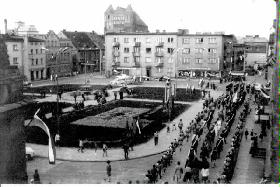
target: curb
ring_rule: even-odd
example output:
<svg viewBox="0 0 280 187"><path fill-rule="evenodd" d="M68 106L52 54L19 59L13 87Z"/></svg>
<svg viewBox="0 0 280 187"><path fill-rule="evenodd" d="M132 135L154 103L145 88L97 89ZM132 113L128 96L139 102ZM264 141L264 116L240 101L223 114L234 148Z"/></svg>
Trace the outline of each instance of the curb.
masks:
<svg viewBox="0 0 280 187"><path fill-rule="evenodd" d="M126 160L124 159L119 159L111 160L109 159L105 160L80 160L70 159L56 158L56 160L61 161L76 162L92 163L95 162L107 162L107 160L109 160L111 161L109 162L113 162L126 161L139 159L148 157L164 153L165 152L167 151L165 150L166 151L161 151L161 152L149 154L147 155L130 158ZM45 156L38 155L34 158L47 158L49 157Z"/></svg>

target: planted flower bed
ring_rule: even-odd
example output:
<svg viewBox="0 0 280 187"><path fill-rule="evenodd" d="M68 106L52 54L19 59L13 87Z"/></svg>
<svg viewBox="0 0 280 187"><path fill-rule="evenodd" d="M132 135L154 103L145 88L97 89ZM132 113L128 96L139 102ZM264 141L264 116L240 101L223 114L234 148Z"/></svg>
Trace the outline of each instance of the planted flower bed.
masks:
<svg viewBox="0 0 280 187"><path fill-rule="evenodd" d="M163 100L165 88L159 87L137 87L133 88L133 93L130 97L132 98L149 99L159 100ZM177 88L176 91L176 95L175 100L177 101L181 101L190 102L199 100L202 96L201 91L199 90L194 90L194 92L192 94L189 90L187 93L187 90L182 88Z"/></svg>

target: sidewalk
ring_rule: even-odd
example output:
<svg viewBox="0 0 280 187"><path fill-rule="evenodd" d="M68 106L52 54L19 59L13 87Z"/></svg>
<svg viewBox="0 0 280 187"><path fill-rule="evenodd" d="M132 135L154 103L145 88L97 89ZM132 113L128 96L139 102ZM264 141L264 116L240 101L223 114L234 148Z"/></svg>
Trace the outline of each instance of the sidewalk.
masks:
<svg viewBox="0 0 280 187"><path fill-rule="evenodd" d="M94 149L86 149L84 153L79 153L76 148L61 147L56 149L56 154L57 160L64 160L82 162L104 161L108 160L115 161L124 160L124 153L122 148L116 148L108 150L108 157L102 157L102 149L100 149L95 153ZM132 159L158 154L164 152L175 138L178 139L179 135L179 130L171 131L168 135L165 126L159 133L159 143L155 147L153 138L148 141L148 142L135 146L133 151L129 152L129 158ZM199 102L188 103L192 105L186 111L181 114L170 123L174 123L178 124L180 119L182 119L184 123L184 128L188 127L187 126L195 116L196 114L202 110L202 100L197 101ZM48 146L44 145L32 144L27 143L27 146L31 147L35 152L36 156L43 157L48 157ZM211 94L215 99L221 95L221 92L212 92ZM107 100L113 100L113 94L111 94ZM95 101L88 101L86 104L88 105ZM110 90L111 92L114 90Z"/></svg>

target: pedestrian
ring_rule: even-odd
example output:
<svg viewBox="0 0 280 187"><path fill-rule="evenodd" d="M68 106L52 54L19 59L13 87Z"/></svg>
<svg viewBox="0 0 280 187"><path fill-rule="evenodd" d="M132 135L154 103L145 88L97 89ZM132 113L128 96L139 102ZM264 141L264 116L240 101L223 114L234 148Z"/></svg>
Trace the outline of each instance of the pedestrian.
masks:
<svg viewBox="0 0 280 187"><path fill-rule="evenodd" d="M33 177L34 184L40 184L40 177L38 171L38 169L35 169L35 171Z"/></svg>
<svg viewBox="0 0 280 187"><path fill-rule="evenodd" d="M107 178L108 182L111 182L111 173L112 167L111 169L110 159L109 161L108 159L106 168Z"/></svg>
<svg viewBox="0 0 280 187"><path fill-rule="evenodd" d="M158 133L157 130L154 134L154 141L155 147L158 143L158 140L159 136L158 138Z"/></svg>
<svg viewBox="0 0 280 187"><path fill-rule="evenodd" d="M60 136L58 132L55 136L55 144L58 148L60 145Z"/></svg>
<svg viewBox="0 0 280 187"><path fill-rule="evenodd" d="M85 96L83 92L82 95L83 101L85 101Z"/></svg>
<svg viewBox="0 0 280 187"><path fill-rule="evenodd" d="M247 138L249 134L248 129L246 127L245 134L245 138L247 141Z"/></svg>
<svg viewBox="0 0 280 187"><path fill-rule="evenodd" d="M182 132L183 124L182 119L180 119L178 126L178 127L180 131L181 132Z"/></svg>
<svg viewBox="0 0 280 187"><path fill-rule="evenodd" d="M171 126L167 125L167 133L170 133L170 127Z"/></svg>
<svg viewBox="0 0 280 187"><path fill-rule="evenodd" d="M214 147L214 148L211 155L211 163L213 163L213 167L212 165L213 169L216 165L215 163L217 158L217 147Z"/></svg>
<svg viewBox="0 0 280 187"><path fill-rule="evenodd" d="M75 92L74 95L74 99L76 105L77 97L76 93Z"/></svg>
<svg viewBox="0 0 280 187"><path fill-rule="evenodd" d="M176 125L174 121L172 131L176 130Z"/></svg>
<svg viewBox="0 0 280 187"><path fill-rule="evenodd" d="M98 147L97 142L95 141L93 141L93 143L95 150L95 154L96 154Z"/></svg>
<svg viewBox="0 0 280 187"><path fill-rule="evenodd" d="M108 154L107 156L107 150L108 148L106 144L104 142L103 146L102 151L103 149L103 157L106 156L107 158Z"/></svg>
<svg viewBox="0 0 280 187"><path fill-rule="evenodd" d="M116 101L117 99L117 91L112 92L114 93L114 97Z"/></svg>
<svg viewBox="0 0 280 187"><path fill-rule="evenodd" d="M128 158L129 146L126 144L124 144L123 147L124 153L124 157L126 161Z"/></svg>
<svg viewBox="0 0 280 187"><path fill-rule="evenodd" d="M80 139L79 141L79 145L78 152L81 151L82 154L84 149L84 144L83 140Z"/></svg>
<svg viewBox="0 0 280 187"><path fill-rule="evenodd" d="M179 183L180 179L181 180L183 172L183 169L181 165L180 166L180 161L178 161L177 164L177 166L176 166L174 174L173 179L176 183Z"/></svg>
<svg viewBox="0 0 280 187"><path fill-rule="evenodd" d="M254 132L252 128L250 133L251 139L254 135Z"/></svg>
<svg viewBox="0 0 280 187"><path fill-rule="evenodd" d="M192 175L191 169L188 164L185 168L185 173L183 178L183 182L185 182L189 183L191 181Z"/></svg>

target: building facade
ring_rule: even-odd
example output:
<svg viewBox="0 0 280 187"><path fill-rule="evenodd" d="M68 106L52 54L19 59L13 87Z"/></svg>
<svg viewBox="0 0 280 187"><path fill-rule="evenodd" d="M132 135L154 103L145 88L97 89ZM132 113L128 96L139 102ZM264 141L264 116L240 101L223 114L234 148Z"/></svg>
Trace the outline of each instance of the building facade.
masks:
<svg viewBox="0 0 280 187"><path fill-rule="evenodd" d="M132 8L129 4L127 8L116 7L118 8L114 9L113 8L111 4L108 9L105 11L104 16L105 23L104 24L105 28L104 29L104 33L111 32L148 32L148 27L144 22Z"/></svg>
<svg viewBox="0 0 280 187"><path fill-rule="evenodd" d="M28 81L40 80L46 78L46 65L45 40L40 39L33 37L25 35L23 38L24 38L24 57L23 55L24 60L24 64L23 68L24 70L24 74L26 77Z"/></svg>
<svg viewBox="0 0 280 187"><path fill-rule="evenodd" d="M246 66L251 66L253 67L258 65L262 65L266 64L267 59L268 45L268 41L266 38L260 37L257 35L253 36L247 36L241 39L242 40L238 43L242 43L246 45L246 56L245 60L246 62Z"/></svg>
<svg viewBox="0 0 280 187"><path fill-rule="evenodd" d="M72 52L71 55L73 66L73 71L75 70L79 73L99 72L103 71L104 64L103 66L104 61L103 59L105 47L104 46L104 37L103 37L99 35L94 32L76 32L78 31L72 32L64 30L60 33L59 32L60 43L61 47L65 45L70 48Z"/></svg>
<svg viewBox="0 0 280 187"><path fill-rule="evenodd" d="M70 75L72 74L72 68L71 47L70 46L64 45L63 39L60 41L59 37L52 31L51 30L46 34L45 38L46 42L46 77L48 78L53 77L57 75L58 77Z"/></svg>
<svg viewBox="0 0 280 187"><path fill-rule="evenodd" d="M219 74L224 68L224 62L228 60L224 54L225 48L227 51L225 44L235 42L235 38L233 35L215 34L189 34L187 30L180 29L178 32L164 32L166 31L151 33L107 33L105 37L105 43L106 51L105 55L106 61L106 70L108 74L112 74L118 71L130 75L154 77L159 77L165 75L172 77L179 76L185 76L198 77L205 76L209 73L215 73Z"/></svg>

